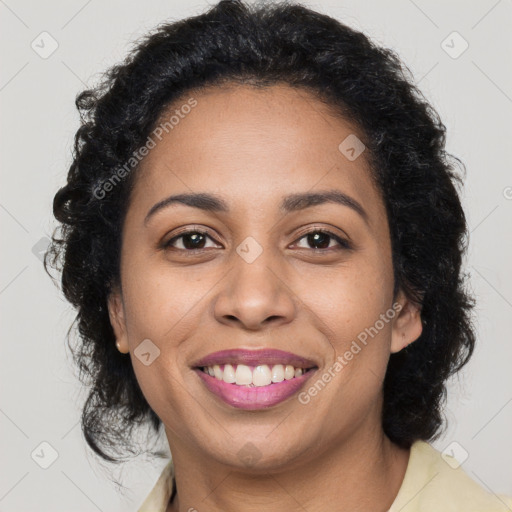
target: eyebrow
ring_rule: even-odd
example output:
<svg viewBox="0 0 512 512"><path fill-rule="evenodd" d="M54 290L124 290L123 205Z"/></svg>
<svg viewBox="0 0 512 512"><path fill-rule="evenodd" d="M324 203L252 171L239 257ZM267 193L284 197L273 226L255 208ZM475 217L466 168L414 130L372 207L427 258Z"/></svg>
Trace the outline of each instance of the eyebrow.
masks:
<svg viewBox="0 0 512 512"><path fill-rule="evenodd" d="M367 213L360 203L348 195L336 189L322 191L299 193L293 194L283 197L279 208L281 212L288 213L303 210L313 206L329 203L339 204L350 208L359 214L368 225L369 218ZM218 213L230 213L229 207L225 200L215 194L207 193L183 193L185 194L172 195L160 201L151 207L146 216L144 221L145 225L149 219L159 211L173 204L181 204L200 209L204 211Z"/></svg>

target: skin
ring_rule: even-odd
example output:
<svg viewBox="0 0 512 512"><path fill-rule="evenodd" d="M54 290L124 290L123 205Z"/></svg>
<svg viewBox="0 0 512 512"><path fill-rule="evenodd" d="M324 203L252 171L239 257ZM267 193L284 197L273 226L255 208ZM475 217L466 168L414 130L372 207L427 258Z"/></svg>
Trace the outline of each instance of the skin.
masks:
<svg viewBox="0 0 512 512"><path fill-rule="evenodd" d="M175 465L177 495L166 511L261 511L388 511L401 486L410 454L387 439L381 427L382 387L389 356L421 336L420 309L400 292L394 302L391 248L387 216L380 193L371 180L365 153L350 162L337 147L348 135L360 133L357 127L329 113L325 105L307 92L282 85L257 90L246 85L210 89L191 94L199 103L147 155L139 168L122 233L121 284L109 297L109 313L121 352L129 353L144 396L163 422ZM395 303L402 308L310 402L304 405L295 396L271 408L259 411L245 411L226 405L209 392L191 367L195 361L213 352L230 348L278 348L318 361L317 380L354 341ZM277 207L286 194L338 189L359 202L368 214L367 222L354 210L341 204L327 203L283 215ZM231 212L209 212L177 203L163 209L144 222L150 208L173 193L208 192L223 197ZM186 257L183 237L166 249L158 248L184 228L208 230L208 236L195 257ZM319 246L307 241L304 232L324 228L352 243L352 251L341 247L332 237ZM253 237L264 250L250 265L235 250L248 237ZM147 338L160 349L160 355L146 367L133 352ZM238 453L250 441L255 446L256 462L249 467ZM185 104L189 96L170 110Z"/></svg>

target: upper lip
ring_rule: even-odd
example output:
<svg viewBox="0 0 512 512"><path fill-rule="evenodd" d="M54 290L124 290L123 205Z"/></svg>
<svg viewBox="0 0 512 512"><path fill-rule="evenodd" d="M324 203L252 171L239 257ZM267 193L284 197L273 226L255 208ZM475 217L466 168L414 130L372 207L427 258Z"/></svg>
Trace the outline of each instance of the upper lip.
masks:
<svg viewBox="0 0 512 512"><path fill-rule="evenodd" d="M208 355L193 363L192 367L202 367L226 364L244 364L248 366L263 365L263 364L272 365L278 364L291 365L297 368L312 368L317 366L314 361L292 353L275 349L266 348L253 350L243 349L231 349L215 352Z"/></svg>

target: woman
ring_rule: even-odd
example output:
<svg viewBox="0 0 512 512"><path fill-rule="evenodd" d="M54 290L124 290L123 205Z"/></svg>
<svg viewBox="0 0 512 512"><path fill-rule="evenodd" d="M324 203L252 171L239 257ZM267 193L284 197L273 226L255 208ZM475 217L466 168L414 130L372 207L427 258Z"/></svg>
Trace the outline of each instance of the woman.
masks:
<svg viewBox="0 0 512 512"><path fill-rule="evenodd" d="M155 433L165 430L172 458L139 511L327 511L508 510L512 498L491 494L466 474L452 455L441 454L427 442L440 436L446 381L470 359L476 342L470 314L475 301L465 289L461 261L467 245L467 226L456 188L455 159L445 153L445 128L436 113L407 78L399 60L391 51L376 47L366 36L326 16L290 3L255 6L223 0L203 15L164 25L141 41L124 62L110 70L101 86L81 93L76 101L84 122L76 134L74 158L66 184L55 196L54 213L61 226L50 252L61 264L65 297L77 308L81 341L74 358L93 385L83 411L82 426L88 445L106 461L119 461L136 425L149 422Z"/></svg>

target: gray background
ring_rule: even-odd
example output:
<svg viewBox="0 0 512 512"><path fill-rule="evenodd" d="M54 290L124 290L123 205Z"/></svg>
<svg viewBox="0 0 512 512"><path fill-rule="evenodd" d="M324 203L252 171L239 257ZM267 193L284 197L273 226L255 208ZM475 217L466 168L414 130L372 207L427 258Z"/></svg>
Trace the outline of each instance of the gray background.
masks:
<svg viewBox="0 0 512 512"><path fill-rule="evenodd" d="M52 0L47 2L0 0L0 30L2 61L0 81L1 132L1 164L0 227L2 235L2 263L0 267L1 346L0 367L0 430L1 434L0 505L1 511L135 511L152 487L166 461L151 465L146 459L131 463L116 473L130 491L123 495L107 480L105 472L85 446L78 422L84 393L80 390L65 343L65 336L74 314L43 270L38 256L52 230L51 205L55 191L63 184L71 158L71 145L79 122L73 99L80 90L95 83L101 71L123 58L132 40L165 19L178 19L205 10L207 2L145 1ZM420 87L439 112L448 129L448 150L464 160L468 171L463 200L472 236L466 265L477 300L478 345L473 359L457 379L450 382L447 414L450 426L441 439L432 444L441 451L450 446L459 459L469 454L462 464L469 475L491 492L512 494L512 370L512 347L509 323L512 313L512 241L512 175L510 169L512 109L511 36L512 0L449 1L397 0L387 2L346 0L304 3L368 33L374 40L396 50L412 71ZM39 45L39 52L51 50L51 38L39 35L46 30L59 45L54 53L43 59L30 45ZM58 457L46 470L39 466L50 463L53 449Z"/></svg>

